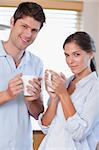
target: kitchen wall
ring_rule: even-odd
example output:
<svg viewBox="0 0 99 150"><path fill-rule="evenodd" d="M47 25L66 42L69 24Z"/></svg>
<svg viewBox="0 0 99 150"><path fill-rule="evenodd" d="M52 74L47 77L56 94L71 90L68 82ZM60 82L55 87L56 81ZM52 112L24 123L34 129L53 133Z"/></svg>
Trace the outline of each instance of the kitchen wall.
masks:
<svg viewBox="0 0 99 150"><path fill-rule="evenodd" d="M83 30L88 32L94 39L96 46L96 54L95 58L96 56L97 69L99 73L99 1L97 0L86 0L84 1L83 10L83 19L82 17L83 23Z"/></svg>

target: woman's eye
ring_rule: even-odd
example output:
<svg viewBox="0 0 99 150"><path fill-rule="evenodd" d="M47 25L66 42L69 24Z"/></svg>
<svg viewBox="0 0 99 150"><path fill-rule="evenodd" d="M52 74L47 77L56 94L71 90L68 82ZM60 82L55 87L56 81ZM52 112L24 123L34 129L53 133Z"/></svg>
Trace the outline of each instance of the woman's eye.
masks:
<svg viewBox="0 0 99 150"><path fill-rule="evenodd" d="M72 54L76 57L80 55L81 54L76 53Z"/></svg>
<svg viewBox="0 0 99 150"><path fill-rule="evenodd" d="M67 54L65 54L66 59L69 55Z"/></svg>
<svg viewBox="0 0 99 150"><path fill-rule="evenodd" d="M65 55L65 57L68 57L68 55Z"/></svg>
<svg viewBox="0 0 99 150"><path fill-rule="evenodd" d="M24 28L26 28L26 26L24 25L21 26Z"/></svg>

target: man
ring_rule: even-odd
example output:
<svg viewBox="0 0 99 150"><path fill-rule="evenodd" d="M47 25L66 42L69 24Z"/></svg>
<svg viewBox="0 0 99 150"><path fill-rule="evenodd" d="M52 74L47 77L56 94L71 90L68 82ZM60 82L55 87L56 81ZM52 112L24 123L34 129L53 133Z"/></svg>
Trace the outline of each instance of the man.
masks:
<svg viewBox="0 0 99 150"><path fill-rule="evenodd" d="M45 15L41 6L35 3L31 2L24 2L20 4L19 5L10 21L11 33L10 31L9 39L6 41L0 41L0 150L32 150L32 130L30 120L30 114L36 119L38 119L38 115L44 110L41 95L41 80L43 69L43 65L41 60L36 56L27 51L26 50L26 49L29 45L33 43L39 31L43 26L43 24L45 21ZM21 77L24 74L36 76L39 78L30 81L31 86L28 87L28 91L32 95L28 97L24 97L23 92L23 82Z"/></svg>

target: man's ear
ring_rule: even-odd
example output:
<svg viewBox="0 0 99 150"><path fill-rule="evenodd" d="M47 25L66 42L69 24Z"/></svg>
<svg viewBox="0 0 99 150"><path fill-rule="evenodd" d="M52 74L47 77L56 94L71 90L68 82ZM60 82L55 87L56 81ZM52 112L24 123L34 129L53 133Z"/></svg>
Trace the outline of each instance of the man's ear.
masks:
<svg viewBox="0 0 99 150"><path fill-rule="evenodd" d="M13 28L14 24L14 17L11 17L10 22L10 27Z"/></svg>

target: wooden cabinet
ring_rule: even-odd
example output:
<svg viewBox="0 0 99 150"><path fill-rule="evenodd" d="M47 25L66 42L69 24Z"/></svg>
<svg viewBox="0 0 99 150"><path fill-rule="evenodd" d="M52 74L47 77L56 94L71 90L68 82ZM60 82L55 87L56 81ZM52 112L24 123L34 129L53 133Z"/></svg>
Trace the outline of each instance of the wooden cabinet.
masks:
<svg viewBox="0 0 99 150"><path fill-rule="evenodd" d="M38 148L41 142L45 135L44 135L42 131L38 130L34 131L33 132L33 150L38 150Z"/></svg>

